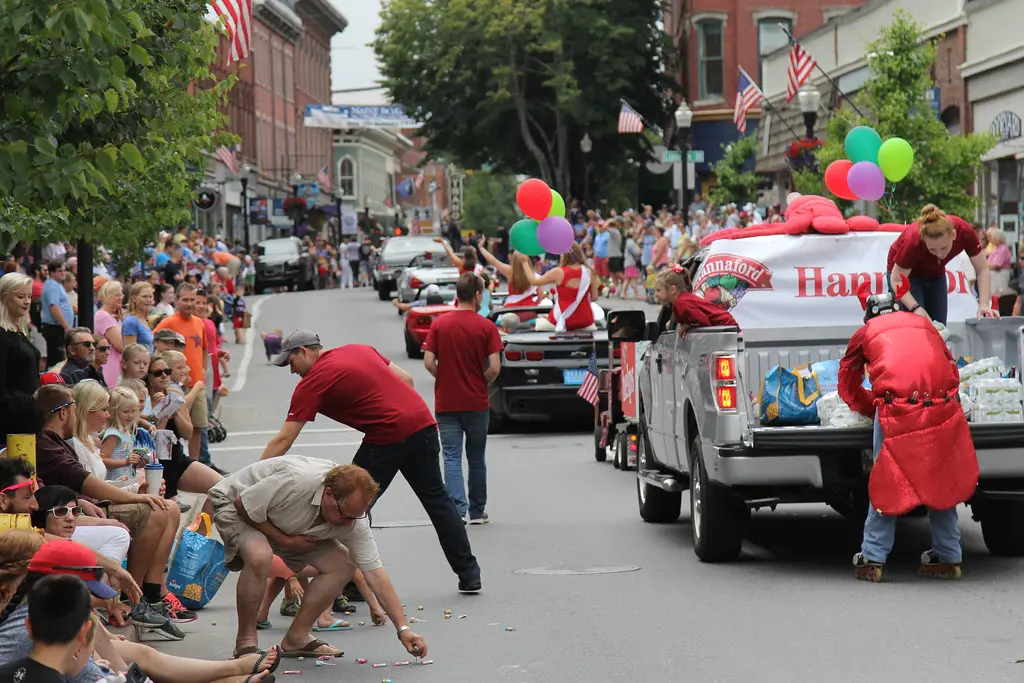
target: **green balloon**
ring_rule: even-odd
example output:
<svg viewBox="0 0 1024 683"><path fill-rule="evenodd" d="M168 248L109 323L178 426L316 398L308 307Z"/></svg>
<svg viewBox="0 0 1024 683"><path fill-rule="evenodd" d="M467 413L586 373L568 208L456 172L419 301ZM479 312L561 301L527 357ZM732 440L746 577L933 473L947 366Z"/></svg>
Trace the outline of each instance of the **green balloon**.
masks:
<svg viewBox="0 0 1024 683"><path fill-rule="evenodd" d="M865 161L877 164L879 150L882 144L881 138L875 130L867 126L859 126L852 129L845 138L845 149L848 159L854 163Z"/></svg>
<svg viewBox="0 0 1024 683"><path fill-rule="evenodd" d="M548 216L557 216L562 218L566 218L566 208L564 200L558 192L552 189L551 191L552 197L552 206Z"/></svg>
<svg viewBox="0 0 1024 683"><path fill-rule="evenodd" d="M510 238L511 246L516 250L530 256L539 256L544 254L545 250L539 243L537 236L537 229L539 222L535 220L527 218L516 222L512 227L510 233Z"/></svg>
<svg viewBox="0 0 1024 683"><path fill-rule="evenodd" d="M899 137L886 140L881 146L878 153L878 164L887 179L895 183L904 179L913 166L914 158L914 152L909 142Z"/></svg>
<svg viewBox="0 0 1024 683"><path fill-rule="evenodd" d="M736 276L732 275L726 275L721 278L720 283L725 288L730 290L735 288L738 284L738 280Z"/></svg>

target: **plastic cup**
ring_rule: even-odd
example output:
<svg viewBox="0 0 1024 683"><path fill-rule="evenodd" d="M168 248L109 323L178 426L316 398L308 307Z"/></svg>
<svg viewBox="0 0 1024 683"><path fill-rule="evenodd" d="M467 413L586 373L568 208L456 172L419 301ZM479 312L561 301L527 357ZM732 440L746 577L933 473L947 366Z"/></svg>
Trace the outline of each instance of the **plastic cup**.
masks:
<svg viewBox="0 0 1024 683"><path fill-rule="evenodd" d="M151 495L158 495L160 491L163 475L163 466L158 463L156 464L147 464L145 467L145 476L147 484L147 493Z"/></svg>

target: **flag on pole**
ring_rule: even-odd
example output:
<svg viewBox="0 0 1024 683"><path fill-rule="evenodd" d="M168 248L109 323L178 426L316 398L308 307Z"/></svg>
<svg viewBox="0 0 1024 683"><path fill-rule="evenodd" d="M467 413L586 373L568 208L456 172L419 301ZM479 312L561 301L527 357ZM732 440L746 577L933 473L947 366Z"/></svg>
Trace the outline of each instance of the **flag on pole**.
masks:
<svg viewBox="0 0 1024 683"><path fill-rule="evenodd" d="M414 186L417 191L424 184L425 177L424 170L420 169L418 174L415 179Z"/></svg>
<svg viewBox="0 0 1024 683"><path fill-rule="evenodd" d="M252 13L252 0L214 0L211 4L212 9L223 22L231 43L231 47L228 57L228 64L245 59L250 52Z"/></svg>
<svg viewBox="0 0 1024 683"><path fill-rule="evenodd" d="M753 107L757 106L763 97L763 93L746 72L741 68L739 68L738 90L736 99L734 115L734 120L740 133L746 134L746 118L748 113Z"/></svg>
<svg viewBox="0 0 1024 683"><path fill-rule="evenodd" d="M386 196L383 200L383 205L388 208L391 208L393 204L391 199L390 196Z"/></svg>
<svg viewBox="0 0 1024 683"><path fill-rule="evenodd" d="M331 185L329 173L329 166L325 165L318 173L316 179L318 183L327 191L330 191Z"/></svg>
<svg viewBox="0 0 1024 683"><path fill-rule="evenodd" d="M789 56L787 91L787 102L791 101L810 76L817 64L816 60L794 39L790 38L791 46Z"/></svg>
<svg viewBox="0 0 1024 683"><path fill-rule="evenodd" d="M644 129L644 125L643 120L639 113L628 104L624 100L621 104L618 122L618 134L627 134L642 133Z"/></svg>
<svg viewBox="0 0 1024 683"><path fill-rule="evenodd" d="M223 146L219 147L215 152L215 157L224 164L232 175L237 175L239 168L237 156L234 150L234 144L230 148Z"/></svg>
<svg viewBox="0 0 1024 683"><path fill-rule="evenodd" d="M582 384L577 394L590 403L597 406L599 402L599 379L596 355L596 351L592 349L589 355L586 375Z"/></svg>

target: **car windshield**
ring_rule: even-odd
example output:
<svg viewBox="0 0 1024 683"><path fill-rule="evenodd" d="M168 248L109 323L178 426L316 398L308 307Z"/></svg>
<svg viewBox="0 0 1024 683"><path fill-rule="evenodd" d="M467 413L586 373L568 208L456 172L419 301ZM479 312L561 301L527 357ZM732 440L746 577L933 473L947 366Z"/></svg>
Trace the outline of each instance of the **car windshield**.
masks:
<svg viewBox="0 0 1024 683"><path fill-rule="evenodd" d="M258 255L263 256L265 255L274 256L298 255L298 249L295 243L291 240L272 240L258 244Z"/></svg>
<svg viewBox="0 0 1024 683"><path fill-rule="evenodd" d="M390 260L411 259L415 256L430 252L434 254L445 254L444 247L428 237L416 237L414 238L392 238L385 246L383 253L384 258Z"/></svg>

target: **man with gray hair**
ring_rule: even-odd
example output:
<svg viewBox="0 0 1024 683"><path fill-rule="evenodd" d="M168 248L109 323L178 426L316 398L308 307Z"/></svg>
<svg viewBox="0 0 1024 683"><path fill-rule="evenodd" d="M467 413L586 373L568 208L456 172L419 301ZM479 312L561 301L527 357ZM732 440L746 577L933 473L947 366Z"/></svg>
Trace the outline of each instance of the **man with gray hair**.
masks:
<svg viewBox="0 0 1024 683"><path fill-rule="evenodd" d="M107 387L102 372L94 366L96 343L92 333L88 328L77 327L69 330L65 337L65 347L67 355L67 359L60 371L60 375L68 386L72 386L86 379L92 379Z"/></svg>

